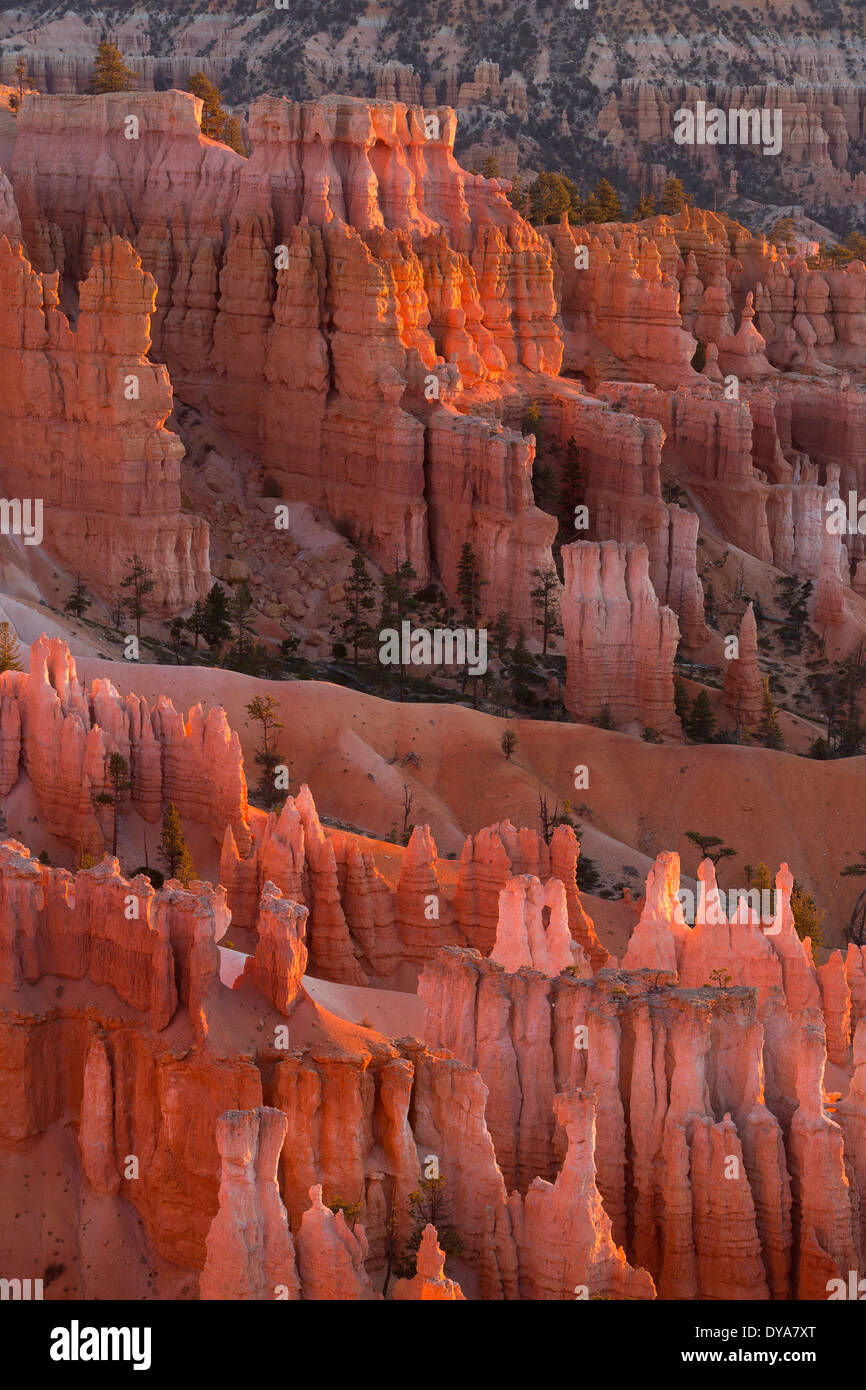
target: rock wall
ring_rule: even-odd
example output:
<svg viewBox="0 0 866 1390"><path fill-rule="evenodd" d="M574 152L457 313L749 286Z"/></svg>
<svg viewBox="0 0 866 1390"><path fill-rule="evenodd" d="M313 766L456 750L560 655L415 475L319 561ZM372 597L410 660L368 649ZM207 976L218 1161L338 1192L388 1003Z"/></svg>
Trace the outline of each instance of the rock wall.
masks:
<svg viewBox="0 0 866 1390"><path fill-rule="evenodd" d="M181 513L180 464L184 451L180 440L164 426L174 404L167 369L148 360L149 326L156 299L156 283L130 245L118 237L98 243L82 269L75 329L60 308L58 274L37 274L6 226L8 237L0 237L0 473L4 495L40 499L43 511L45 548L55 563L71 574L80 574L94 594L115 600L134 553L159 580L155 596L162 612L175 614L205 595L209 582L207 523Z"/></svg>

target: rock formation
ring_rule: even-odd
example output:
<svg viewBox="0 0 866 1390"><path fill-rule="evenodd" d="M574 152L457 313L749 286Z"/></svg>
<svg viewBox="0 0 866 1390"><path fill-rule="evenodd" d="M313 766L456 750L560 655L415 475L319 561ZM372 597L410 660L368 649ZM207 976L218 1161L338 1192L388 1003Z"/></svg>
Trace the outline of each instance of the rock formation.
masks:
<svg viewBox="0 0 866 1390"><path fill-rule="evenodd" d="M577 542L562 549L566 583L562 606L567 664L565 705L578 720L593 721L606 709L616 725L639 723L662 732L676 732L677 722L673 704L673 660L680 632L673 612L659 604L648 575L648 559L646 547L608 542Z"/></svg>
<svg viewBox="0 0 866 1390"><path fill-rule="evenodd" d="M201 1275L199 1294L201 1299L242 1300L297 1299L300 1293L292 1238L277 1181L277 1160L288 1130L287 1116L272 1108L261 1106L248 1112L228 1111L219 1118L216 1137L222 1164L218 1212L208 1232L206 1262Z"/></svg>
<svg viewBox="0 0 866 1390"><path fill-rule="evenodd" d="M438 1243L436 1228L429 1223L424 1229L417 1257L417 1273L413 1278L396 1280L391 1298L396 1301L466 1301L459 1284L444 1275L445 1255Z"/></svg>
<svg viewBox="0 0 866 1390"><path fill-rule="evenodd" d="M150 325L158 287L129 243L116 236L95 246L82 274L75 329L60 308L58 274L37 274L17 243L10 244L7 237L0 237L0 425L0 467L6 494L41 499L45 546L57 563L84 576L92 592L114 599L133 553L159 578L157 601L163 613L176 614L204 595L209 582L207 526L202 520L181 515L180 473L183 445L164 425L173 405L167 368L149 361Z"/></svg>
<svg viewBox="0 0 866 1390"><path fill-rule="evenodd" d="M764 700L764 687L757 660L757 628L751 601L745 611L739 627L737 653L729 659L724 681L724 700L727 711L735 721L738 728L756 727L762 716Z"/></svg>

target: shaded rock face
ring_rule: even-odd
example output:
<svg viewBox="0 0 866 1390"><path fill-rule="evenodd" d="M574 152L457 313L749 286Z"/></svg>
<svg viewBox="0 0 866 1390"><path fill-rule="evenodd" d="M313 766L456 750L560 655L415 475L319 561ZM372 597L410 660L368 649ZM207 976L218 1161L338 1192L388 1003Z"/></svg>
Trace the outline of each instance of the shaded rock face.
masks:
<svg viewBox="0 0 866 1390"><path fill-rule="evenodd" d="M174 404L167 369L148 360L150 322L158 286L128 242L117 237L99 242L81 271L78 315L74 330L59 306L58 274L37 274L25 256L10 225L0 243L0 471L4 495L41 499L45 546L54 560L85 578L91 591L113 600L134 552L159 579L163 612L177 613L205 594L209 581L207 523L181 514L180 464L184 451L180 440L164 426Z"/></svg>
<svg viewBox="0 0 866 1390"><path fill-rule="evenodd" d="M861 1022L854 1043L855 1079L834 1120L825 1107L823 1076L827 1053L841 1067L851 1062L852 1012L863 1008L860 949L850 948L847 966L838 952L817 972L792 923L790 875L784 865L777 876L775 911L763 922L745 901L729 919L720 899L709 860L700 867L701 897L694 928L685 923L678 902L678 856L662 855L650 875L643 909L621 969L581 979L569 971L554 978L524 966L513 974L477 954L450 948L425 968L418 988L427 1008L426 1034L431 1045L445 1047L480 1072L489 1088L488 1125L507 1186L515 1186L529 1212L533 1191L564 1182L573 1138L563 1133L560 1094L593 1090L596 1119L595 1164L605 1212L630 1261L650 1271L660 1298L827 1298L827 1281L856 1266L861 1250Z"/></svg>

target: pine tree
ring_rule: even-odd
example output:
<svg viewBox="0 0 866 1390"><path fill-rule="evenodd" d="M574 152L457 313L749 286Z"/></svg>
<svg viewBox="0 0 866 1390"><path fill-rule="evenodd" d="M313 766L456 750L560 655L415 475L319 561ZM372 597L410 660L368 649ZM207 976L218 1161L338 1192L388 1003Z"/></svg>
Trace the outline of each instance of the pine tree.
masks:
<svg viewBox="0 0 866 1390"><path fill-rule="evenodd" d="M481 591L486 582L481 580L477 558L470 542L465 542L462 547L458 567L457 593L468 622L474 625L477 620L480 609Z"/></svg>
<svg viewBox="0 0 866 1390"><path fill-rule="evenodd" d="M579 449L573 436L568 439L560 470L559 513L560 522L565 532L570 535L574 532L575 512L583 497L584 480L580 464Z"/></svg>
<svg viewBox="0 0 866 1390"><path fill-rule="evenodd" d="M64 604L64 611L73 613L78 619L82 618L87 609L91 604L91 600L83 583L80 574L77 574L75 586Z"/></svg>
<svg viewBox="0 0 866 1390"><path fill-rule="evenodd" d="M16 112L20 109L25 91L33 92L37 90L29 74L27 59L22 55L18 60L14 70L15 92L9 97L9 109Z"/></svg>
<svg viewBox="0 0 866 1390"><path fill-rule="evenodd" d="M219 647L230 635L231 631L229 623L229 603L225 590L219 582L215 582L206 596L204 608L205 616L204 637L210 647Z"/></svg>
<svg viewBox="0 0 866 1390"><path fill-rule="evenodd" d="M534 434L536 443L536 455L541 452L541 415L537 402L532 402L525 410L521 418L520 426L522 435Z"/></svg>
<svg viewBox="0 0 866 1390"><path fill-rule="evenodd" d="M392 628L400 635L402 622L411 618L417 610L417 601L415 593L409 586L418 577L414 567L408 559L400 562L396 556L394 570L382 576L382 600L379 629ZM399 664L399 695L402 702L405 692L405 668L401 660Z"/></svg>
<svg viewBox="0 0 866 1390"><path fill-rule="evenodd" d="M368 647L373 633L373 627L366 616L375 608L375 582L370 575L362 554L356 553L352 558L350 575L344 586L347 614L341 624L341 630L353 651L353 663L358 666L359 652Z"/></svg>
<svg viewBox="0 0 866 1390"><path fill-rule="evenodd" d="M682 678L678 674L674 680L674 699L675 711L685 732L687 732L690 707L690 701L686 685Z"/></svg>
<svg viewBox="0 0 866 1390"><path fill-rule="evenodd" d="M518 213L522 216L526 217L529 206L529 199L522 180L518 174L512 181L512 188L506 195L507 199Z"/></svg>
<svg viewBox="0 0 866 1390"><path fill-rule="evenodd" d="M509 729L503 733L501 740L501 747L507 761L510 761L517 744L517 737L513 730Z"/></svg>
<svg viewBox="0 0 866 1390"><path fill-rule="evenodd" d="M206 137L217 141L222 138L222 133L228 117L221 104L221 92L201 70L189 76L188 90L202 101L201 130Z"/></svg>
<svg viewBox="0 0 866 1390"><path fill-rule="evenodd" d="M601 215L597 220L604 222L615 221L622 217L622 206L618 196L612 186L606 178L602 177L597 182L593 195L598 205Z"/></svg>
<svg viewBox="0 0 866 1390"><path fill-rule="evenodd" d="M542 654L547 655L549 638L554 635L562 635L563 628L559 617L557 595L559 580L554 568L547 571L538 568L532 570L532 574L538 581L536 587L531 590L530 594L536 614L536 624L542 631Z"/></svg>
<svg viewBox="0 0 866 1390"><path fill-rule="evenodd" d="M113 809L112 857L117 857L118 825L118 805L121 792L129 789L131 784L128 777L129 768L126 759L120 754L115 752L110 755L108 762L107 771L108 781L111 787L111 792L102 792L95 798L98 802L111 805Z"/></svg>
<svg viewBox="0 0 866 1390"><path fill-rule="evenodd" d="M495 616L492 632L498 658L502 661L505 660L508 640L510 636L510 621L506 611L502 610Z"/></svg>
<svg viewBox="0 0 866 1390"><path fill-rule="evenodd" d="M166 867L168 877L178 880L186 886L195 875L195 869L186 843L180 816L173 802L170 802L163 816L159 854Z"/></svg>
<svg viewBox="0 0 866 1390"><path fill-rule="evenodd" d="M704 743L711 742L716 725L716 718L713 712L707 691L703 688L698 694L692 704L688 724L688 733L694 741Z"/></svg>
<svg viewBox="0 0 866 1390"><path fill-rule="evenodd" d="M768 675L764 680L764 689L762 715L759 725L759 734L765 747L778 750L784 748L784 742L778 720L778 712L770 693Z"/></svg>
<svg viewBox="0 0 866 1390"><path fill-rule="evenodd" d="M662 191L660 206L661 213L668 215L675 215L680 212L686 201L684 188L681 179L672 176L666 182Z"/></svg>
<svg viewBox="0 0 866 1390"><path fill-rule="evenodd" d="M135 74L125 66L121 52L114 44L104 41L98 46L90 88L94 94L128 91L132 89L135 78Z"/></svg>
<svg viewBox="0 0 866 1390"><path fill-rule="evenodd" d="M809 893L795 880L793 884L790 903L796 931L801 940L810 939L814 948L819 948L823 945L821 923L827 911L819 913L813 895Z"/></svg>
<svg viewBox="0 0 866 1390"><path fill-rule="evenodd" d="M655 200L651 195L642 194L635 206L632 216L632 221L640 221L653 217L655 212Z"/></svg>
<svg viewBox="0 0 866 1390"><path fill-rule="evenodd" d="M199 639L204 636L207 630L207 612L205 600L197 600L189 618L184 621L184 625L194 638L194 650L199 651Z"/></svg>
<svg viewBox="0 0 866 1390"><path fill-rule="evenodd" d="M253 599L247 581L240 581L234 596L228 603L228 616L236 631L233 653L241 663L249 655L251 643L250 635L251 629L250 617L253 607Z"/></svg>
<svg viewBox="0 0 866 1390"><path fill-rule="evenodd" d="M711 836L689 831L685 837L697 846L701 853L701 859L708 859L716 866L725 858L735 857L736 851L730 847L724 846L722 838L718 836Z"/></svg>
<svg viewBox="0 0 866 1390"><path fill-rule="evenodd" d="M240 122L237 116L230 115L223 126L221 136L222 142L239 154L246 156L247 153Z"/></svg>
<svg viewBox="0 0 866 1390"><path fill-rule="evenodd" d="M272 695L255 697L247 707L247 713L250 718L260 723L262 728L262 741L255 753L255 761L263 769L259 787L260 792L268 810L272 809L279 799L279 795L275 785L275 771L281 762L281 755L276 746L276 736L283 726L277 715L277 703Z"/></svg>
<svg viewBox="0 0 866 1390"><path fill-rule="evenodd" d="M522 625L518 629L517 639L509 659L509 674L512 694L515 704L520 707L528 703L532 694L530 683L535 673L534 663L526 645L525 631Z"/></svg>
<svg viewBox="0 0 866 1390"><path fill-rule="evenodd" d="M155 582L152 573L136 554L126 561L130 568L127 574L120 582L121 587L130 590L130 595L122 601L125 609L135 620L136 634L140 639L141 631L141 622L146 610L145 600L155 587Z"/></svg>
<svg viewBox="0 0 866 1390"><path fill-rule="evenodd" d="M501 176L499 163L496 154L491 154L486 157L482 163L480 171L481 175L486 178L500 178Z"/></svg>
<svg viewBox="0 0 866 1390"><path fill-rule="evenodd" d="M15 633L9 622L1 622L0 627L0 673L10 670L21 671L21 653Z"/></svg>

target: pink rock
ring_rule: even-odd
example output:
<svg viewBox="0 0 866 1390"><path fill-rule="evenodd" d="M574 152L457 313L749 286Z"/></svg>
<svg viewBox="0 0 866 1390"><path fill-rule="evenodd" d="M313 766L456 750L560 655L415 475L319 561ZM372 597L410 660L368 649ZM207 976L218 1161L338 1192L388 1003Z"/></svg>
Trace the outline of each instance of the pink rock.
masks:
<svg viewBox="0 0 866 1390"><path fill-rule="evenodd" d="M444 1275L445 1255L439 1245L435 1226L428 1224L424 1229L417 1257L417 1274L411 1279L399 1279L394 1285L391 1297L396 1301L466 1301L458 1283Z"/></svg>
<svg viewBox="0 0 866 1390"><path fill-rule="evenodd" d="M117 236L96 247L81 272L80 309L74 333L59 306L57 276L36 274L19 245L0 237L0 295L5 309L0 322L0 410L8 487L43 498L46 548L65 567L81 573L91 591L113 599L133 551L159 579L157 598L164 613L177 613L205 594L209 582L207 525L200 519L181 515L180 482L181 441L164 427L173 405L168 370L148 360L150 320L158 287L129 243ZM83 471L79 460L86 454L89 466Z"/></svg>
<svg viewBox="0 0 866 1390"><path fill-rule="evenodd" d="M364 1266L368 1248L363 1226L354 1233L348 1226L343 1212L332 1213L323 1203L321 1183L310 1188L311 1205L304 1215L298 1236L298 1259L304 1300L370 1301L377 1297Z"/></svg>
<svg viewBox="0 0 866 1390"><path fill-rule="evenodd" d="M93 1037L88 1050L84 1076L79 1132L79 1142L83 1169L92 1187L101 1194L114 1194L120 1186L114 1151L114 1096L110 1061L103 1041L98 1037Z"/></svg>
<svg viewBox="0 0 866 1390"><path fill-rule="evenodd" d="M749 728L757 725L762 717L764 700L764 686L757 660L757 628L751 601L741 619L738 638L738 655L728 661L724 685L724 704L729 713L736 721L738 728Z"/></svg>
<svg viewBox="0 0 866 1390"><path fill-rule="evenodd" d="M557 879L550 879L544 887L538 879L529 874L509 880L500 894L497 938L490 959L503 966L508 973L513 973L525 966L553 977L577 962L579 953L582 975L591 975L592 971L580 948L573 945L568 926L567 906L564 885Z"/></svg>
<svg viewBox="0 0 866 1390"><path fill-rule="evenodd" d="M554 1184L536 1178L524 1198L514 1192L509 1203L521 1260L521 1297L545 1300L602 1297L652 1299L655 1295L654 1283L646 1270L633 1268L612 1238L610 1223L595 1183L594 1151L595 1139L594 1096L578 1091L556 1096L556 1113L568 1136L568 1149L563 1167Z"/></svg>
<svg viewBox="0 0 866 1390"><path fill-rule="evenodd" d="M673 660L680 632L674 613L660 605L648 577L646 547L608 542L578 542L562 548L566 587L562 607L567 664L565 706L578 720L591 721L606 707L616 724L640 724L665 732L676 732L677 722L673 704Z"/></svg>
<svg viewBox="0 0 866 1390"><path fill-rule="evenodd" d="M206 1300L298 1300L299 1288L293 1242L276 1178L279 1155L288 1130L288 1118L277 1109L261 1106L248 1112L230 1111L220 1116L217 1126L217 1142L221 1158L219 1208L208 1233L206 1262L201 1275L199 1297Z"/></svg>

